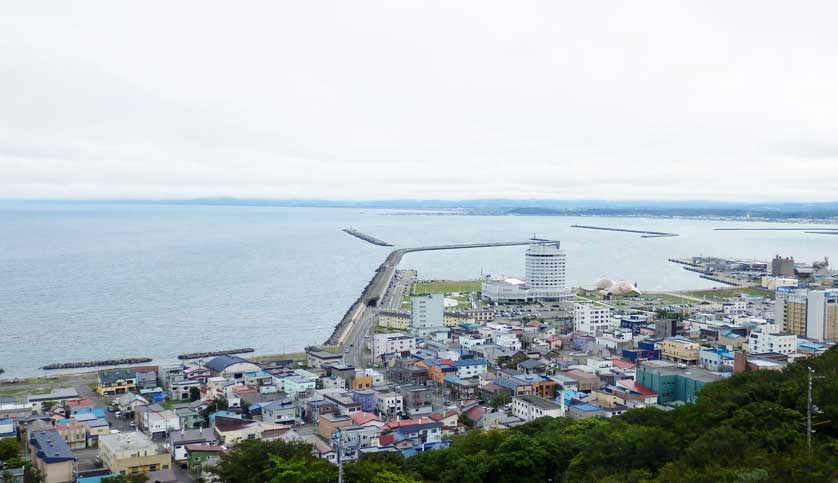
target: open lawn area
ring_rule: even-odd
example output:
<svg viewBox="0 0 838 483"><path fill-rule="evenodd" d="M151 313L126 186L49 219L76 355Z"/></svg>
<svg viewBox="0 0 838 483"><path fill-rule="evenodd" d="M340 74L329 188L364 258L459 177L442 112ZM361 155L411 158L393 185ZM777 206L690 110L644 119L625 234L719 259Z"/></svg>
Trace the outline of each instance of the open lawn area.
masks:
<svg viewBox="0 0 838 483"><path fill-rule="evenodd" d="M731 297L738 297L740 294L755 295L766 297L774 298L775 294L774 292L755 288L722 288L716 289L682 292L686 295L693 297L720 300Z"/></svg>
<svg viewBox="0 0 838 483"><path fill-rule="evenodd" d="M418 295L434 293L452 293L456 292L465 293L473 293L480 292L481 288L481 281L416 281L411 288L411 294Z"/></svg>

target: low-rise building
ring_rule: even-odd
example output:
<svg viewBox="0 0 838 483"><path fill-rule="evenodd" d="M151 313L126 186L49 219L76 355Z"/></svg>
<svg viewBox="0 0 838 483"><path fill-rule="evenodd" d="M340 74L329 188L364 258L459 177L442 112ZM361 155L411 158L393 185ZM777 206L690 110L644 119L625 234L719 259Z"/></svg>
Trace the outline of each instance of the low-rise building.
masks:
<svg viewBox="0 0 838 483"><path fill-rule="evenodd" d="M56 403L60 404L64 402L68 402L78 400L79 396L77 390L74 388L57 388L45 394L38 394L28 395L26 399L26 405L31 407L38 412L43 412L43 404L47 402Z"/></svg>
<svg viewBox="0 0 838 483"><path fill-rule="evenodd" d="M749 353L755 354L762 353L767 353L790 354L797 351L797 335L790 332L768 333L761 330L751 332L748 338L748 347Z"/></svg>
<svg viewBox="0 0 838 483"><path fill-rule="evenodd" d="M489 363L484 359L459 359L461 360L454 361L453 364L457 371L457 376L462 379L465 379L479 376L482 373L486 372Z"/></svg>
<svg viewBox="0 0 838 483"><path fill-rule="evenodd" d="M145 474L154 471L170 468L171 462L170 455L164 451L147 436L139 432L125 432L100 436L99 441L99 447L100 455L103 465L113 473L127 475L141 473Z"/></svg>
<svg viewBox="0 0 838 483"><path fill-rule="evenodd" d="M665 404L677 401L688 402L694 402L697 398L697 393L705 384L721 380L721 376L706 370L694 367L687 369L678 367L673 363L665 361L644 361L638 366L636 372L636 382L650 389L658 394L658 404Z"/></svg>
<svg viewBox="0 0 838 483"><path fill-rule="evenodd" d="M593 303L576 303L574 306L574 331L583 333L591 336L595 336L602 332L613 330L618 325L619 321L615 321L611 316L611 310L609 306L603 304Z"/></svg>
<svg viewBox="0 0 838 483"><path fill-rule="evenodd" d="M175 462L184 462L189 458L187 446L210 445L216 445L218 440L214 432L209 430L198 429L194 430L183 430L171 433L169 440L169 445L172 451L172 457Z"/></svg>
<svg viewBox="0 0 838 483"><path fill-rule="evenodd" d="M121 369L115 369L103 370L98 372L98 379L97 392L101 397L110 396L128 393L129 392L136 391L137 387L136 372L132 369Z"/></svg>
<svg viewBox="0 0 838 483"><path fill-rule="evenodd" d="M371 350L373 360L377 362L386 354L394 354L404 356L408 355L416 350L416 338L414 337L402 334L375 334L372 339Z"/></svg>
<svg viewBox="0 0 838 483"><path fill-rule="evenodd" d="M320 368L324 365L336 364L342 362L343 358L342 354L315 349L306 349L306 353L307 365L312 368Z"/></svg>
<svg viewBox="0 0 838 483"><path fill-rule="evenodd" d="M257 372L261 370L259 366L237 356L224 355L215 357L206 363L205 366L213 376L236 380L243 379L245 373Z"/></svg>
<svg viewBox="0 0 838 483"><path fill-rule="evenodd" d="M395 418L396 416L404 411L403 396L400 394L392 390L376 391L376 411L389 418Z"/></svg>
<svg viewBox="0 0 838 483"><path fill-rule="evenodd" d="M699 350L700 346L698 343L683 337L668 337L660 344L663 357L685 364L697 364L699 357Z"/></svg>
<svg viewBox="0 0 838 483"><path fill-rule="evenodd" d="M565 414L565 408L559 403L536 396L529 395L517 396L512 398L512 414L524 421L530 421L542 417L563 417Z"/></svg>
<svg viewBox="0 0 838 483"><path fill-rule="evenodd" d="M75 481L77 461L76 457L58 432L52 431L36 431L29 434L29 455L32 465L40 471L44 478L44 483L69 483Z"/></svg>

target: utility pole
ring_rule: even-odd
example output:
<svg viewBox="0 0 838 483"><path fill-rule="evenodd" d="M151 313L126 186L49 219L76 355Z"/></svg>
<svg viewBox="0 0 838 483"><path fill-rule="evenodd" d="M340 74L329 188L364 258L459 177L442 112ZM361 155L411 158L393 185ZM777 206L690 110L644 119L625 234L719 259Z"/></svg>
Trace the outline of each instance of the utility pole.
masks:
<svg viewBox="0 0 838 483"><path fill-rule="evenodd" d="M339 427L336 432L337 436L337 448L338 452L337 453L339 472L338 479L338 483L343 483L343 463L342 458L343 454L342 433Z"/></svg>
<svg viewBox="0 0 838 483"><path fill-rule="evenodd" d="M807 387L808 385L807 398L807 447L809 456L811 457L812 449L812 409L813 407L812 396L814 369L807 367L808 376Z"/></svg>

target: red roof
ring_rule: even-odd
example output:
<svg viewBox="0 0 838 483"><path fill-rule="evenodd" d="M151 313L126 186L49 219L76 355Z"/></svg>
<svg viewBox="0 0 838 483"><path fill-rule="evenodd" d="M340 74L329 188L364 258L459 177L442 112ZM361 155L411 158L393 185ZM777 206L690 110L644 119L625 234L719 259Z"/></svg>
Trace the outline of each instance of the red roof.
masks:
<svg viewBox="0 0 838 483"><path fill-rule="evenodd" d="M542 323L536 320L534 320L529 322L526 325L530 327L539 327L541 324Z"/></svg>
<svg viewBox="0 0 838 483"><path fill-rule="evenodd" d="M636 367L636 364L633 363L620 358L613 358L612 361L612 365L619 368L626 369L631 369Z"/></svg>
<svg viewBox="0 0 838 483"><path fill-rule="evenodd" d="M89 399L82 399L78 400L73 400L67 401L67 405L72 407L77 406L88 406L93 404L91 400Z"/></svg>
<svg viewBox="0 0 838 483"><path fill-rule="evenodd" d="M655 396L658 394L649 388L629 379L627 379L618 381L618 385L638 393L644 396Z"/></svg>
<svg viewBox="0 0 838 483"><path fill-rule="evenodd" d="M353 421L356 425L363 425L368 423L372 421L376 421L383 422L380 418L373 414L367 412L359 411L354 413L350 416Z"/></svg>
<svg viewBox="0 0 838 483"><path fill-rule="evenodd" d="M429 418L421 417L417 419L408 419L396 421L389 421L383 428L390 429L394 429L403 426L431 423L433 421Z"/></svg>
<svg viewBox="0 0 838 483"><path fill-rule="evenodd" d="M379 437L379 442L380 446L386 446L393 445L395 442L396 438L396 434L392 433L388 434L384 434Z"/></svg>
<svg viewBox="0 0 838 483"><path fill-rule="evenodd" d="M441 364L453 365L454 363L455 362L451 359L443 359L445 358L439 360Z"/></svg>

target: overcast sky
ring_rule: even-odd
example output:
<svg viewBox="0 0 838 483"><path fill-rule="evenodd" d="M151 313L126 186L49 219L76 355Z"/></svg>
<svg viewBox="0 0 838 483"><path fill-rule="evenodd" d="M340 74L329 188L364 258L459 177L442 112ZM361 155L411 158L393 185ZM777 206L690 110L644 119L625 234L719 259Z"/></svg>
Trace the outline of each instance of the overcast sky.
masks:
<svg viewBox="0 0 838 483"><path fill-rule="evenodd" d="M434 198L683 199L821 201L838 199L838 2L706 1L615 2L383 1L157 2L70 2L6 1L0 9L0 198L180 198L214 196L350 199Z"/></svg>

